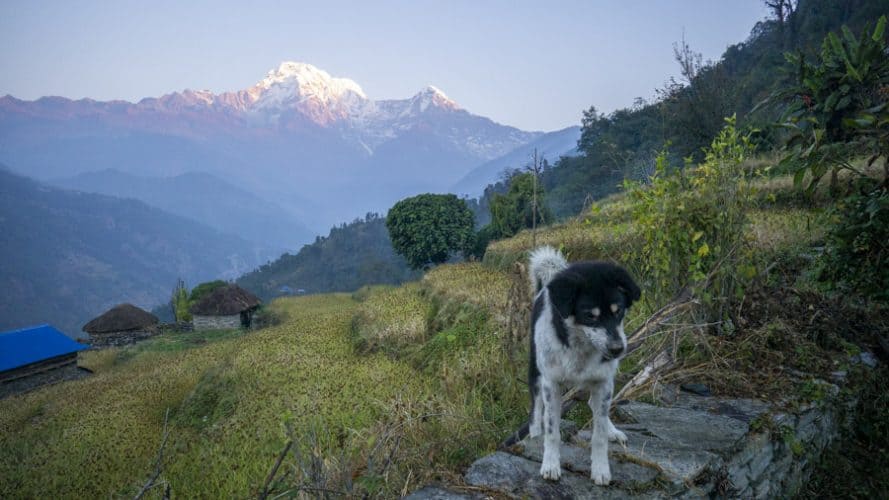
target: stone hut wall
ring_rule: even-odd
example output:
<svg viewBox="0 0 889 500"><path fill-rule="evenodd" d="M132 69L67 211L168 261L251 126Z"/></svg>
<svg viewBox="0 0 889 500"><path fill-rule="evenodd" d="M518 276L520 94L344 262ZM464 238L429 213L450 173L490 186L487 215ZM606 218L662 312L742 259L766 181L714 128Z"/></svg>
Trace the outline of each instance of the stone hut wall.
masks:
<svg viewBox="0 0 889 500"><path fill-rule="evenodd" d="M104 333L96 333L90 334L89 344L93 347L105 347L130 345L142 340L149 338L158 332L155 330L137 330L135 331L127 331Z"/></svg>
<svg viewBox="0 0 889 500"><path fill-rule="evenodd" d="M239 313L234 315L222 316L207 316L193 315L193 321L194 329L197 330L220 329L235 329L241 327L241 317Z"/></svg>

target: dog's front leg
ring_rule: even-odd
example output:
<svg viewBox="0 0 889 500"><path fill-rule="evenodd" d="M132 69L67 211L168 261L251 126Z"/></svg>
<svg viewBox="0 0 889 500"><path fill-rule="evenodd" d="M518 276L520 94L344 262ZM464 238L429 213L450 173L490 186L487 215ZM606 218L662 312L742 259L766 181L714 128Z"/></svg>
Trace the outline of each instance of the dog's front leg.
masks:
<svg viewBox="0 0 889 500"><path fill-rule="evenodd" d="M612 426L609 419L610 401L614 383L603 382L590 385L590 397L588 403L593 415L593 426L590 446L591 450L591 477L596 485L606 485L610 483L611 477L610 466L608 460L608 447L609 435Z"/></svg>
<svg viewBox="0 0 889 500"><path fill-rule="evenodd" d="M541 379L541 388L543 404L544 452L540 472L543 478L550 480L558 480L561 474L560 461L560 445L561 397L559 384L547 379Z"/></svg>

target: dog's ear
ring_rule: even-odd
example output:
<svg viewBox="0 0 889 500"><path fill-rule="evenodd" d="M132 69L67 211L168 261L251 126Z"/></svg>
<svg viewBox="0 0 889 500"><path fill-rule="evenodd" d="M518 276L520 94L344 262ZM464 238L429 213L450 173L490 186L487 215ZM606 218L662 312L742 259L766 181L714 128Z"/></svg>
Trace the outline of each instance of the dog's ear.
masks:
<svg viewBox="0 0 889 500"><path fill-rule="evenodd" d="M619 288L626 298L627 302L626 307L629 307L641 297L641 290L626 270L622 267L616 266L612 275L613 278Z"/></svg>
<svg viewBox="0 0 889 500"><path fill-rule="evenodd" d="M560 315L564 319L574 314L574 308L576 299L580 285L580 281L578 277L569 273L563 273L551 282L548 287L551 302L555 307Z"/></svg>

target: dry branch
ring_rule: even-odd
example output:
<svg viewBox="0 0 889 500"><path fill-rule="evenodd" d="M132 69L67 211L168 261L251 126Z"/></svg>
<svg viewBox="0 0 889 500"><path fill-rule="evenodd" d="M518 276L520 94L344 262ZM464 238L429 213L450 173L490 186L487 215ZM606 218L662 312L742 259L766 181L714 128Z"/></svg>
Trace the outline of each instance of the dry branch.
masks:
<svg viewBox="0 0 889 500"><path fill-rule="evenodd" d="M158 452L155 464L155 468L153 473L135 496L133 500L139 500L151 489L157 486L156 482L162 471L163 467L163 453L169 435L168 426L168 419L170 410L168 407L165 414L162 440ZM165 491L164 497L169 498L169 484Z"/></svg>
<svg viewBox="0 0 889 500"><path fill-rule="evenodd" d="M279 455L269 475L266 480L258 497L259 500L264 500L268 496L270 484L275 477L280 466L287 454L293 444L293 440L289 440L282 451Z"/></svg>
<svg viewBox="0 0 889 500"><path fill-rule="evenodd" d="M628 338L628 354L641 346L644 337L679 313L685 310L696 302L690 288L686 287L677 294L674 299L647 318ZM627 386L637 381L633 387L638 387L656 373L661 371L671 361L669 356L662 357L660 354L623 388L612 401L616 401L628 391ZM499 449L505 449L511 447L526 437L530 428L527 420L522 426L501 443ZM582 392L574 386L562 396L562 416L578 403L578 395ZM636 380L643 373L646 373L644 380Z"/></svg>

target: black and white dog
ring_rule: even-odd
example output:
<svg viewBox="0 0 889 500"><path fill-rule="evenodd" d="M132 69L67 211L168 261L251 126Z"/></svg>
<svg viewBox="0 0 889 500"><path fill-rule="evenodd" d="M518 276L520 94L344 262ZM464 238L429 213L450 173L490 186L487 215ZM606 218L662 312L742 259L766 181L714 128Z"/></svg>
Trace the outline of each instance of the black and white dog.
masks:
<svg viewBox="0 0 889 500"><path fill-rule="evenodd" d="M609 413L615 375L619 360L626 349L626 338L623 329L624 312L640 297L640 290L626 270L614 264L596 261L580 262L569 265L561 253L550 247L539 247L530 256L530 276L535 294L531 323L531 342L529 376L532 403L529 433L531 437L544 435L544 452L540 473L545 479L558 480L561 474L560 451L561 386L580 385L590 391L589 405L593 415L591 447L591 477L597 485L609 484L611 476L607 453L608 441L626 442L626 436L611 423Z"/></svg>

